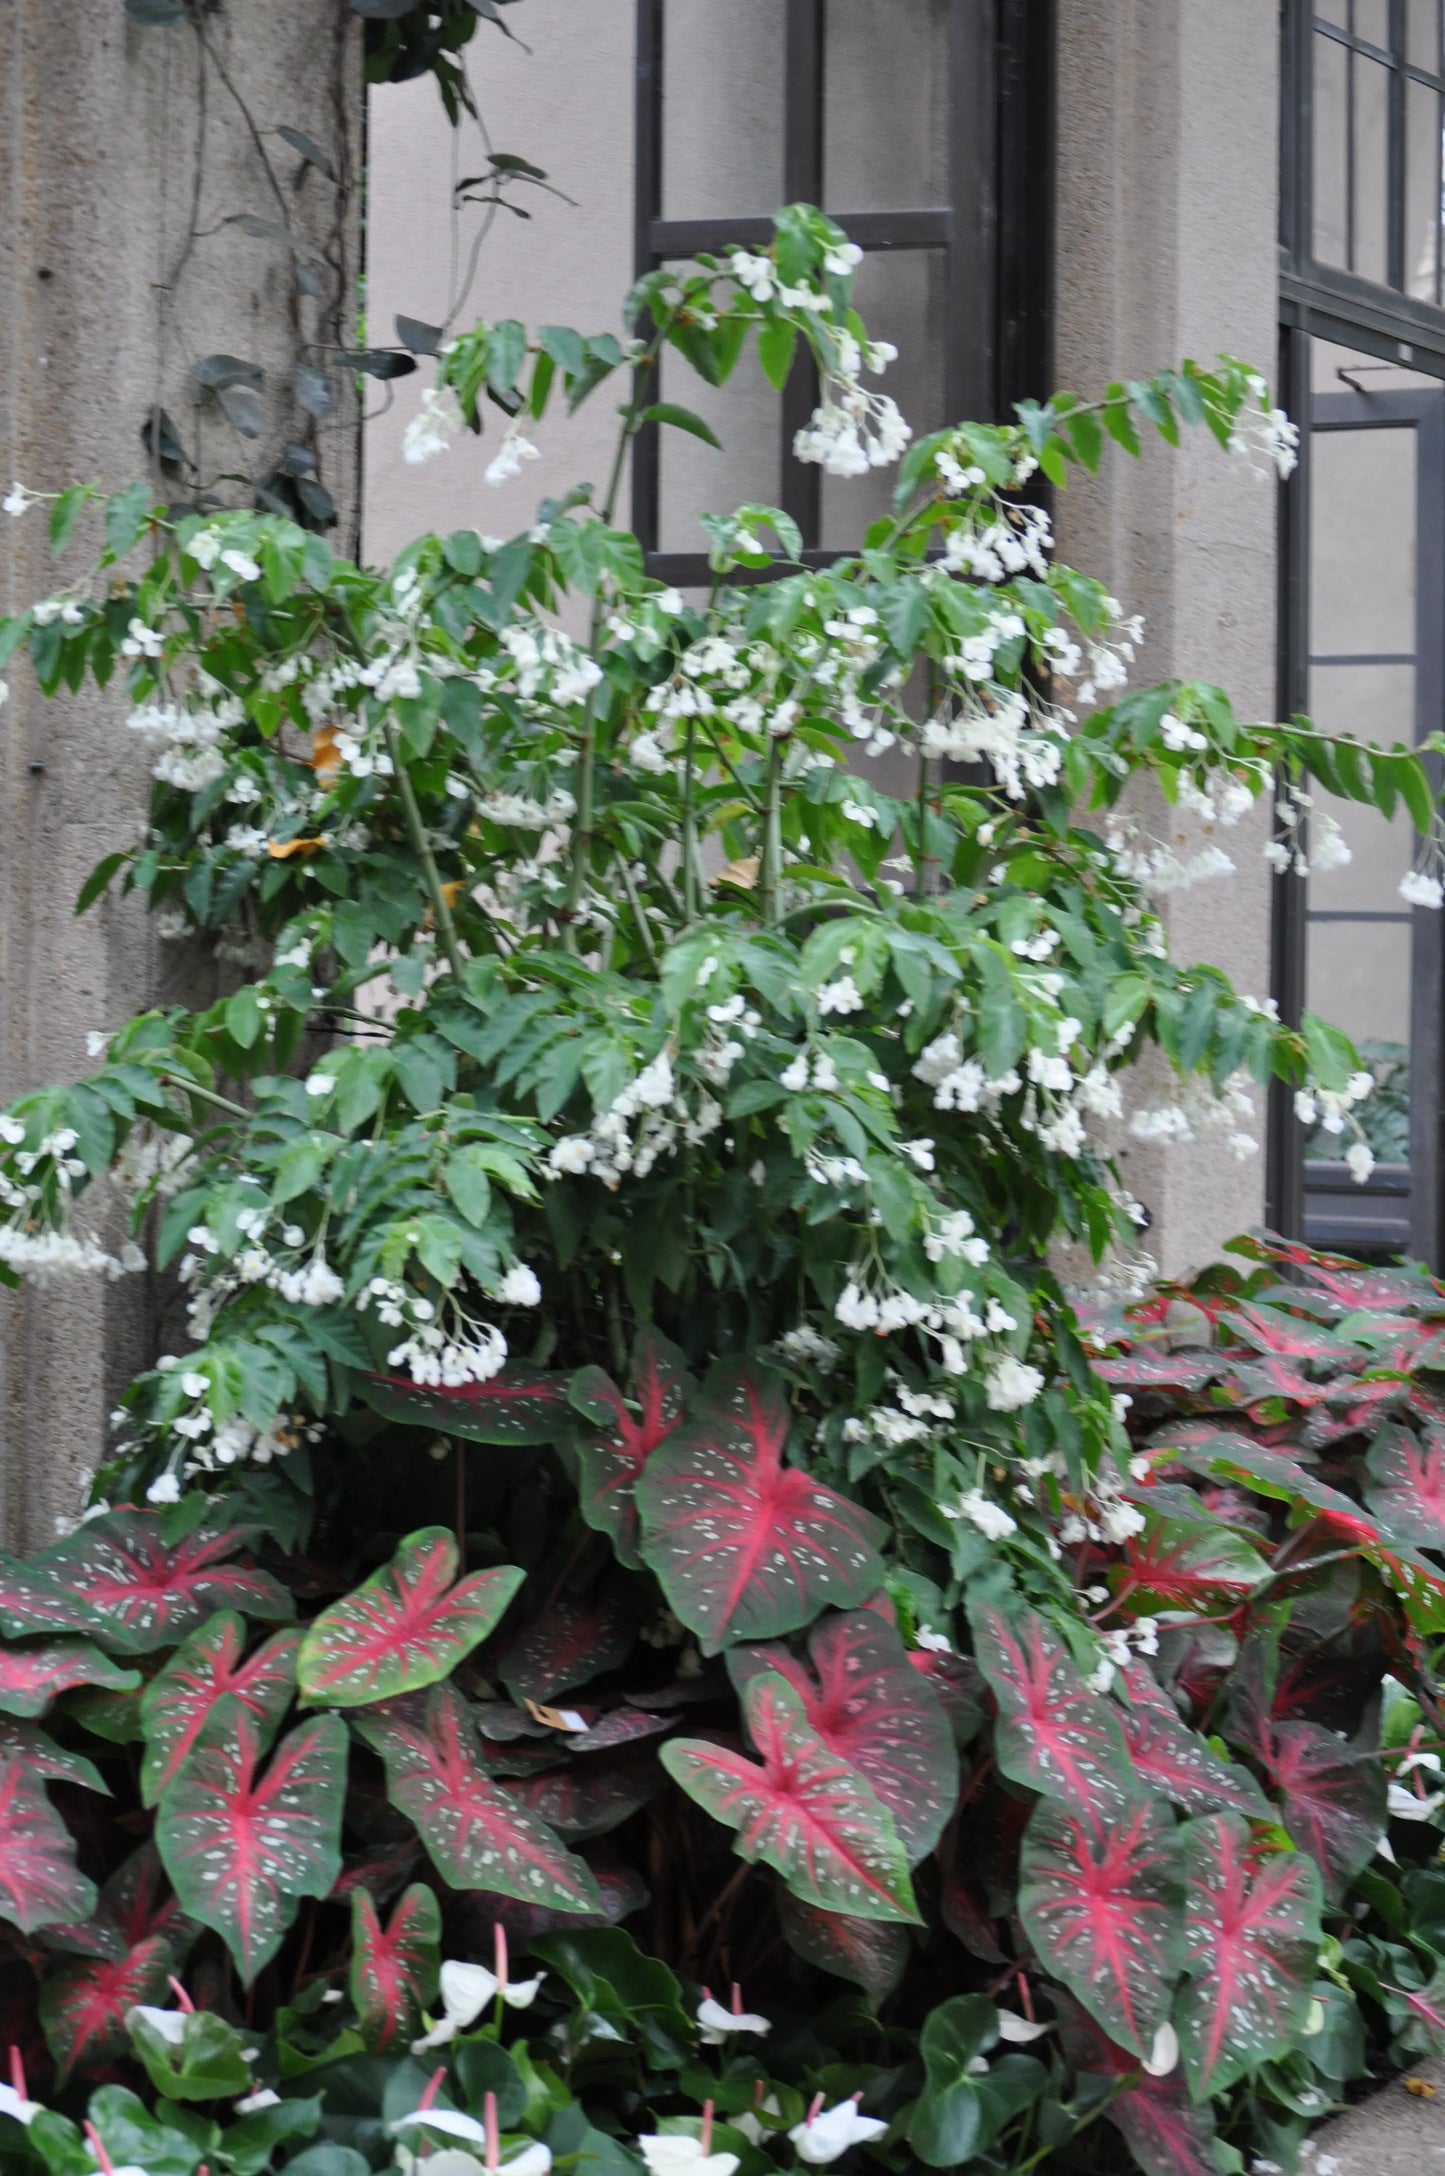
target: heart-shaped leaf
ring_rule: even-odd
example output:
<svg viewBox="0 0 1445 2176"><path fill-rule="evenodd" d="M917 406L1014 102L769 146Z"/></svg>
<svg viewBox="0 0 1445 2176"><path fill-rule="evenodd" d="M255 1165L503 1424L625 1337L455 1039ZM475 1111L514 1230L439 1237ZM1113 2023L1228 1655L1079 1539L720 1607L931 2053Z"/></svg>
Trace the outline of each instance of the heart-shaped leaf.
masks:
<svg viewBox="0 0 1445 2176"><path fill-rule="evenodd" d="M0 1650L0 1711L22 1717L40 1717L61 1692L83 1683L117 1691L134 1690L140 1683L139 1673L117 1665L88 1638L64 1638L25 1646L8 1646Z"/></svg>
<svg viewBox="0 0 1445 2176"><path fill-rule="evenodd" d="M151 1807L180 1770L218 1701L229 1694L240 1700L261 1723L263 1747L269 1743L292 1698L300 1633L292 1628L275 1633L252 1657L243 1660L249 1634L242 1618L232 1611L216 1615L187 1638L142 1695L140 1714L147 1748L141 1778L143 1803Z"/></svg>
<svg viewBox="0 0 1445 2176"><path fill-rule="evenodd" d="M1090 1689L1061 1641L1034 1611L982 1603L970 1607L976 1659L999 1705L994 1751L1003 1774L1031 1789L1057 1797L1077 1809L1108 1814L1138 1796L1138 1788L1116 1710Z"/></svg>
<svg viewBox="0 0 1445 2176"><path fill-rule="evenodd" d="M569 1912L595 1912L602 1908L596 1885L586 1863L568 1851L552 1829L513 1798L482 1767L474 1728L464 1701L454 1687L446 1683L425 1694L411 1694L357 1719L355 1727L386 1763L390 1801L413 1821L437 1870L454 1888L488 1891Z"/></svg>
<svg viewBox="0 0 1445 2176"><path fill-rule="evenodd" d="M1054 1995L1064 2051L1071 2068L1116 2081L1106 2112L1109 2121L1121 2132L1145 2176L1219 2176L1213 2153L1214 2125L1209 2107L1191 2107L1180 2065L1160 2078L1141 2072L1138 2056L1113 2044L1099 2026L1061 1990Z"/></svg>
<svg viewBox="0 0 1445 2176"><path fill-rule="evenodd" d="M770 1672L749 1682L743 1693L744 1716L762 1765L729 1748L701 1740L673 1739L661 1748L660 1760L681 1787L717 1820L739 1832L735 1848L745 1860L770 1864L803 1901L857 1918L906 1921L918 1919L905 1854L892 1817L861 1776L839 1759L809 1725L800 1695L783 1678Z"/></svg>
<svg viewBox="0 0 1445 2176"><path fill-rule="evenodd" d="M40 1777L46 1770L27 1757L7 1750L0 1758L0 1916L28 1933L38 1926L87 1919L97 1902L95 1887L77 1868L74 1841L42 1787Z"/></svg>
<svg viewBox="0 0 1445 2176"><path fill-rule="evenodd" d="M227 1695L218 1701L188 1760L161 1800L155 1831L160 1855L184 1911L223 1936L248 1987L279 1947L303 1897L327 1897L341 1868L339 1841L346 1776L347 1738L345 1724L336 1715L316 1718L287 1735L260 1773L264 1739L262 1723L237 1695Z"/></svg>
<svg viewBox="0 0 1445 2176"><path fill-rule="evenodd" d="M650 1750L638 1750L603 1760L573 1762L529 1779L508 1781L503 1786L506 1792L564 1836L577 1837L606 1834L655 1796L663 1780Z"/></svg>
<svg viewBox="0 0 1445 2176"><path fill-rule="evenodd" d="M1126 1541L1124 1563L1113 1576L1116 1603L1127 1603L1134 1612L1194 1612L1202 1614L1240 1602L1269 1577L1269 1567L1241 1531L1220 1520L1148 1517L1144 1532Z"/></svg>
<svg viewBox="0 0 1445 2176"><path fill-rule="evenodd" d="M63 2081L78 2071L89 2074L127 2050L126 2016L135 2005L163 2003L169 1976L176 1968L170 1944L158 1936L142 1941L119 1958L86 1958L61 1966L47 1974L40 1996L40 2022Z"/></svg>
<svg viewBox="0 0 1445 2176"><path fill-rule="evenodd" d="M135 2051L145 2066L153 2085L168 2101L216 2100L245 2094L254 2084L246 2057L246 2037L239 2028L210 2011L194 2010L183 2013L177 2031L163 2030L141 2010L131 2015L127 2024Z"/></svg>
<svg viewBox="0 0 1445 2176"><path fill-rule="evenodd" d="M1334 1903L1341 1898L1350 1880L1370 1860L1385 1829L1387 1788L1383 1764L1378 1754L1358 1753L1325 1728L1311 1722L1285 1722L1274 1728L1266 1761L1270 1781L1283 1795L1283 1822L1296 1842L1313 1858L1323 1876L1326 1896Z"/></svg>
<svg viewBox="0 0 1445 2176"><path fill-rule="evenodd" d="M1286 2054L1296 2042L1310 2007L1320 1940L1321 1882L1316 1866L1303 1853L1256 1850L1247 1822L1233 1813L1191 1821L1183 1831L1187 1887L1184 1962L1187 1977L1177 2012L1183 2058L1192 2094L1199 2101L1218 2094L1266 2060Z"/></svg>
<svg viewBox="0 0 1445 2176"><path fill-rule="evenodd" d="M875 2007L895 1989L907 1968L911 1947L907 1928L895 1923L860 1919L824 1910L782 1890L778 1897L780 1923L785 1939L797 1955L822 1970L863 1987Z"/></svg>
<svg viewBox="0 0 1445 2176"><path fill-rule="evenodd" d="M1366 1458L1371 1481L1366 1493L1369 1507L1384 1524L1426 1547L1445 1551L1445 1429L1438 1424L1427 1427L1423 1440L1408 1428L1395 1422L1381 1429Z"/></svg>
<svg viewBox="0 0 1445 2176"><path fill-rule="evenodd" d="M992 2048L998 2040L998 2012L986 1997L977 1994L952 1997L934 2009L925 2022L920 2039L926 2082L910 2121L908 2139L916 2155L927 2167L957 2169L985 2153L1008 2121L1039 2097L1048 2075L1042 2063L1030 2056L1007 2055L993 2062L983 2061L983 2050Z"/></svg>
<svg viewBox="0 0 1445 2176"><path fill-rule="evenodd" d="M374 1901L364 1888L353 1891L353 1951L349 1986L360 2030L372 2052L382 2053L415 2031L421 2010L432 2000L438 1980L441 1916L437 1896L427 1885L418 1883L406 1889L383 1929Z"/></svg>
<svg viewBox="0 0 1445 2176"><path fill-rule="evenodd" d="M1256 1819L1270 1819L1270 1808L1250 1771L1219 1758L1202 1736L1186 1725L1161 1687L1141 1663L1121 1672L1130 1705L1119 1712L1130 1756L1143 1781L1193 1814L1232 1809Z"/></svg>
<svg viewBox="0 0 1445 2176"><path fill-rule="evenodd" d="M580 1508L589 1525L609 1535L620 1563L633 1570L641 1565L635 1486L655 1450L676 1427L693 1384L680 1351L657 1332L647 1328L639 1335L633 1355L630 1404L603 1369L590 1366L572 1378L571 1399L575 1407L600 1427L601 1433L583 1438L578 1444Z"/></svg>
<svg viewBox="0 0 1445 2176"><path fill-rule="evenodd" d="M548 1443L567 1433L569 1418L568 1377L509 1363L499 1374L482 1383L473 1382L451 1388L424 1388L401 1376L359 1375L356 1385L369 1404L387 1419L468 1440L494 1444Z"/></svg>
<svg viewBox="0 0 1445 2176"><path fill-rule="evenodd" d="M1156 2031L1168 2019L1172 1988L1180 1967L1182 1876L1178 1831L1168 1807L1158 1798L1143 1798L1096 1820L1044 1799L1035 1808L1023 1843L1018 1910L1025 1930L1043 1962L1079 1999L1115 2041L1142 2057L1149 2055Z"/></svg>
<svg viewBox="0 0 1445 2176"><path fill-rule="evenodd" d="M564 1592L549 1599L530 1622L522 1628L497 1665L497 1673L516 1699L547 1702L622 1664L636 1641L636 1619L623 1591L617 1585L606 1583L592 1591Z"/></svg>
<svg viewBox="0 0 1445 2176"><path fill-rule="evenodd" d="M808 1723L840 1757L864 1775L891 1814L912 1866L933 1850L956 1806L959 1784L959 1758L948 1718L927 1680L914 1669L896 1629L870 1610L826 1616L813 1627L809 1639L810 1672L781 1645L738 1648L729 1653L729 1670L738 1685L769 1669L785 1676L802 1700Z"/></svg>
<svg viewBox="0 0 1445 2176"><path fill-rule="evenodd" d="M661 1580L669 1605L710 1654L739 1639L774 1637L807 1624L828 1604L846 1608L864 1600L880 1584L882 1527L869 1513L801 1470L783 1465L788 1412L775 1387L743 1366L719 1372L707 1396L653 1453L636 1487L645 1559Z"/></svg>
<svg viewBox="0 0 1445 2176"><path fill-rule="evenodd" d="M254 1538L254 1529L233 1528L220 1533L196 1532L169 1548L163 1541L159 1514L124 1509L92 1520L24 1564L10 1562L0 1569L0 1629L9 1637L44 1630L87 1630L123 1653L143 1653L177 1641L217 1610L234 1609L251 1618L284 1619L294 1614L291 1598L270 1575L251 1566L226 1561Z"/></svg>
<svg viewBox="0 0 1445 2176"><path fill-rule="evenodd" d="M322 1612L307 1630L300 1649L298 1680L305 1701L351 1707L386 1699L435 1683L445 1676L495 1628L526 1575L510 1565L476 1572L453 1585L458 1565L457 1543L447 1528L428 1527L404 1538L391 1561L351 1594Z"/></svg>

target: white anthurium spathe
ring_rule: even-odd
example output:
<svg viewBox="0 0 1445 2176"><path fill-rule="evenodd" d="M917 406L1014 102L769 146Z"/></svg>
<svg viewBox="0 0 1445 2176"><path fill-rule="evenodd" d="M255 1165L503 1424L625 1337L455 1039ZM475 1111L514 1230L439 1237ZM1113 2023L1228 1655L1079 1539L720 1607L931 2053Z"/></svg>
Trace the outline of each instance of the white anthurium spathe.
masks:
<svg viewBox="0 0 1445 2176"><path fill-rule="evenodd" d="M8 2116L28 2127L43 2110L43 2105L27 2098L23 2091L10 2084L0 2084L0 2115Z"/></svg>
<svg viewBox="0 0 1445 2176"><path fill-rule="evenodd" d="M802 2161L811 2166L826 2165L837 2159L852 2146L881 2137L889 2127L887 2121L862 2115L856 2098L850 2098L824 2110L820 2095L805 2120L792 2128L788 2135Z"/></svg>
<svg viewBox="0 0 1445 2176"><path fill-rule="evenodd" d="M761 2014L743 2012L740 1987L735 1984L732 1991L732 2008L726 2008L706 1990L695 2014L701 2033L702 2045L723 2046L730 2034L743 2033L765 2036L771 2031L771 2021Z"/></svg>
<svg viewBox="0 0 1445 2176"><path fill-rule="evenodd" d="M127 2022L139 2018L169 2046L178 2047L183 2042L188 2012L180 2008L168 2008L149 2005L136 2005L127 2014Z"/></svg>
<svg viewBox="0 0 1445 2176"><path fill-rule="evenodd" d="M423 2128L485 2147L487 2133L482 2121L463 2112L433 2107L416 2110L393 2121L389 2127L394 2134L413 2128Z"/></svg>
<svg viewBox="0 0 1445 2176"><path fill-rule="evenodd" d="M532 2005L546 1976L543 1972L526 1981L513 1981L508 1977L505 1938L499 1927L496 1954L496 1971L480 1963L448 1959L441 1964L439 1983L444 2016L412 2044L413 2054L448 2044L460 2032L469 2029L498 1996L511 2008L524 2009Z"/></svg>
<svg viewBox="0 0 1445 2176"><path fill-rule="evenodd" d="M1146 2074L1155 2077L1163 2077L1171 2073L1179 2063L1180 2047L1178 2035L1173 2025L1166 2021L1156 2030L1149 2054L1144 2060L1142 2066Z"/></svg>
<svg viewBox="0 0 1445 2176"><path fill-rule="evenodd" d="M240 2117L258 2113L281 2104L281 2096L272 2089L263 2087L235 2102L233 2112Z"/></svg>
<svg viewBox="0 0 1445 2176"><path fill-rule="evenodd" d="M699 2137L681 2133L641 2135L637 2142L650 2176L734 2176L740 2164L738 2156L728 2151L708 2151Z"/></svg>
<svg viewBox="0 0 1445 2176"><path fill-rule="evenodd" d="M1041 2037L1052 2028L1049 2024L1028 2019L1008 2009L1000 2008L998 2012L998 2029L1000 2040L1015 2044L1027 2044Z"/></svg>

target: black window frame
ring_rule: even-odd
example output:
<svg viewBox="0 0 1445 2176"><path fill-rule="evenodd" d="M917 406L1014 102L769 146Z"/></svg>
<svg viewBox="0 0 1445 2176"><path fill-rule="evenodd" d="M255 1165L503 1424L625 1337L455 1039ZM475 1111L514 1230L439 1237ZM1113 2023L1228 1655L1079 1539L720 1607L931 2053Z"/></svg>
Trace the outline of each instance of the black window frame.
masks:
<svg viewBox="0 0 1445 2176"><path fill-rule="evenodd" d="M1423 77L1439 88L1445 122L1445 78L1406 62L1406 0L1388 0L1389 50L1358 34L1353 0L1343 27L1318 14L1313 0L1281 0L1280 293L1279 399L1301 426L1301 464L1280 492L1278 552L1280 570L1277 699L1281 718L1307 713L1310 675L1309 584L1310 527L1311 341L1317 338L1445 383L1445 307L1411 298L1404 290L1405 83ZM1392 284L1379 284L1313 257L1314 59L1319 35L1391 67L1387 107L1387 276ZM1445 1006L1440 931L1418 911L1413 918L1411 1025L1411 1167L1380 1170L1351 1195L1349 1244L1357 1251L1412 1253L1438 1269L1445 1264L1445 1176L1440 1105ZM1265 1213L1272 1228L1293 1239L1307 1236L1307 1193L1318 1206L1308 1220L1318 1231L1320 1197L1333 1189L1316 1163L1306 1178L1303 1135L1288 1084L1274 1081L1270 1089ZM1308 914L1306 886L1290 873L1272 880L1272 992L1282 1021L1297 1026L1305 1006ZM1417 666L1417 731L1439 722L1425 713L1439 677L1420 650ZM1445 0L1437 0L1437 58L1445 63ZM1379 403L1410 402L1410 394L1381 392L1372 396Z"/></svg>
<svg viewBox="0 0 1445 2176"><path fill-rule="evenodd" d="M944 364L945 407L949 419L995 420L1019 399L1047 395L1052 362L1056 0L948 0L949 203L870 213L824 203L864 252L928 249L946 254L948 311ZM767 246L774 232L766 215L674 220L662 216L662 159L665 106L665 0L637 0L636 38L634 270L638 277L664 263L731 246ZM822 203L826 0L777 0L785 12L783 187L785 200ZM821 471L792 458L791 441L817 402L816 374L810 358L799 358L781 399L778 503L799 523L806 564L825 565L839 557L820 543ZM660 471L657 427L641 430L632 451L632 519L649 574L682 588L707 584L710 577L706 554L660 551Z"/></svg>

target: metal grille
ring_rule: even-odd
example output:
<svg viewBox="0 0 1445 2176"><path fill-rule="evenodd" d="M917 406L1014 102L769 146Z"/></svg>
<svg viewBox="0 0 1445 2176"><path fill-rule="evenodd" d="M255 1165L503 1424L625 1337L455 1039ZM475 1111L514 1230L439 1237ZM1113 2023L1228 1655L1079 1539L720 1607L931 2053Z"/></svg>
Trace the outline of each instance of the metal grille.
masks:
<svg viewBox="0 0 1445 2176"><path fill-rule="evenodd" d="M1053 0L945 0L946 183L941 200L884 211L829 199L830 124L825 110L830 0L777 0L782 14L781 181L784 200L821 203L869 257L888 252L921 252L942 274L944 317L940 415L909 418L921 431L967 415L987 420L1018 398L1047 391L1052 243ZM766 247L773 238L766 215L665 216L668 38L668 0L637 0L635 272L733 246ZM807 563L825 563L838 555L823 544L822 479L819 468L794 461L790 444L817 402L816 374L809 358L800 359L777 405L776 502L798 521ZM646 549L649 572L683 587L708 581L706 555L662 550L662 482L657 431L640 433L633 460L633 524Z"/></svg>

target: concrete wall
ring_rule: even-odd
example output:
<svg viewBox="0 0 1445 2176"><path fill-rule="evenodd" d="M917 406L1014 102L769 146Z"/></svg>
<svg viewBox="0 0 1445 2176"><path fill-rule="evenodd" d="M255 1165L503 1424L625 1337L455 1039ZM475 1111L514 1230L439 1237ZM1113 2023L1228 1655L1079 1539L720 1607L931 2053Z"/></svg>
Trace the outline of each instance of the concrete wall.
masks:
<svg viewBox="0 0 1445 2176"><path fill-rule="evenodd" d="M151 403L163 401L207 481L230 468L252 474L298 423L288 392L298 339L318 361L352 315L360 264L355 206L341 218L336 191L313 170L292 187L300 162L271 132L287 123L317 139L342 177L359 172L362 120L359 25L335 0L237 0L204 18L211 49L202 71L191 27L141 27L112 0L5 0L0 9L0 474L50 492L83 478L115 490L147 471L138 429ZM175 960L135 905L107 905L76 922L72 903L92 864L143 828L149 788L145 755L126 731L123 688L43 702L17 659L0 737L0 1098L86 1071L85 1032L115 1026L163 991L205 1002L212 970ZM42 1542L77 1504L76 1477L104 1455L107 1414L127 1376L154 1352L161 1296L136 1277L102 1290L88 1284L0 1298L0 1540ZM82 546L57 570L49 555L42 511L0 522L0 611L13 612L84 571ZM215 351L255 360L267 371L267 429L259 442L240 441L210 400L198 407L189 375L196 358ZM289 249L219 225L235 212L280 219L237 96L264 135L295 230L330 257L320 299L297 303ZM341 378L337 410L321 437L321 471L341 508L340 543L352 549L357 501L355 403Z"/></svg>
<svg viewBox="0 0 1445 2176"><path fill-rule="evenodd" d="M1089 396L1111 378L1140 375L1189 355L1205 363L1222 351L1247 359L1272 376L1277 340L1278 10L1257 0L1060 0L1057 381ZM1244 718L1274 714L1276 489L1197 432L1179 453L1155 446L1137 464L1111 452L1099 478L1071 484L1059 503L1060 554L1099 575L1147 624L1137 684L1179 675L1224 683ZM1241 1164L1216 1146L1124 1151L1128 1178L1155 1218L1149 1245L1171 1271L1204 1264L1223 1238L1262 1219L1264 1172L1262 1153ZM1176 956L1218 964L1243 991L1263 996L1269 988L1269 883L1261 852L1268 816L1260 810L1254 822L1222 836L1238 875L1176 895L1166 916ZM1164 825L1162 808L1141 812Z"/></svg>

